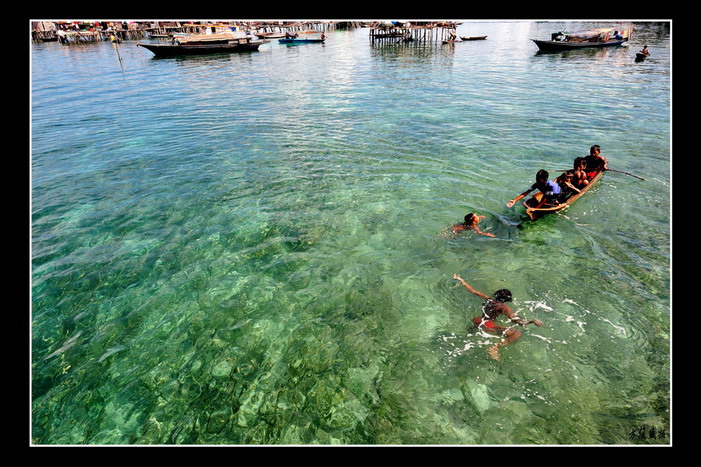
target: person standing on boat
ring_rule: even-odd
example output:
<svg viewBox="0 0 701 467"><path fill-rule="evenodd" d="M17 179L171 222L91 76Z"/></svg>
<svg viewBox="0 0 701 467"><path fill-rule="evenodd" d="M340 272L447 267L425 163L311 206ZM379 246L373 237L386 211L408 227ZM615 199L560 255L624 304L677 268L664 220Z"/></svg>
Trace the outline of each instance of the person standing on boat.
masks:
<svg viewBox="0 0 701 467"><path fill-rule="evenodd" d="M594 178L598 172L608 170L608 166L606 158L600 155L601 150L599 145L593 145L590 149L590 155L585 157L587 175L590 180Z"/></svg>
<svg viewBox="0 0 701 467"><path fill-rule="evenodd" d="M475 327L480 328L487 332L501 335L503 339L495 345L489 348L487 352L492 359L500 360L499 348L515 342L521 337L522 333L518 330L511 327L506 327L496 324L495 320L502 315L506 316L510 322L522 326L533 324L540 327L544 324L538 320L528 320L517 316L505 303L512 301L512 293L507 289L502 289L495 292L492 297L475 290L461 278L458 274L454 274L453 278L461 283L470 292L486 300L483 306L483 312L482 316L477 316L472 320Z"/></svg>
<svg viewBox="0 0 701 467"><path fill-rule="evenodd" d="M536 182L527 190L508 202L506 206L510 208L518 201L525 197L533 191L537 189L543 194L543 196L540 202L536 207L536 209L541 207L547 203L553 205L559 204L558 199L561 193L561 189L560 186L549 179L549 173L544 170L539 170L536 175Z"/></svg>

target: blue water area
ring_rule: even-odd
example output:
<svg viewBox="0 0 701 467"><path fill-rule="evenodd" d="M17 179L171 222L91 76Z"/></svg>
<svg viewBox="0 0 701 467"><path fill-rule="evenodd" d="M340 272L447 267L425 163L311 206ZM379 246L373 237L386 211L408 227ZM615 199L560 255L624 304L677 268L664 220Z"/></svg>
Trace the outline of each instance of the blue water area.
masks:
<svg viewBox="0 0 701 467"><path fill-rule="evenodd" d="M542 54L531 40L559 31L605 26L601 23L513 21L461 23L458 35L487 35L487 40L458 43L373 43L366 28L328 31L326 43L288 46L271 41L255 52L160 58L133 42L81 44L37 43L31 44L31 306L32 444L385 444L539 444L666 444L670 442L670 23L637 23L631 41L620 47ZM645 179L609 171L593 189L563 212L532 222L523 220L523 206L505 204L531 185L537 170L569 170L574 157L587 155L591 144L599 144L611 167ZM501 349L499 361L486 353L500 338L471 327L484 302L452 279L455 273L486 295L506 287L513 293L512 309L521 316L542 321L543 327L526 326L519 341ZM479 228L496 236L443 234L470 211L486 216ZM634 54L647 44L652 56L637 63Z"/></svg>

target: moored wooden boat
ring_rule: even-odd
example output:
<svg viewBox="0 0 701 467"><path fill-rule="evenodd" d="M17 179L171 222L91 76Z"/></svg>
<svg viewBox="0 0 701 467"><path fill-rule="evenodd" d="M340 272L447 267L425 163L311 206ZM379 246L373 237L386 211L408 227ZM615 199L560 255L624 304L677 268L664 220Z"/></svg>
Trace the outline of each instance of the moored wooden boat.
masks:
<svg viewBox="0 0 701 467"><path fill-rule="evenodd" d="M617 46L622 44L626 41L624 39L596 42L590 41L574 42L554 41L540 40L532 39L541 51L552 51L575 50L584 48Z"/></svg>
<svg viewBox="0 0 701 467"><path fill-rule="evenodd" d="M541 51L557 51L578 49L596 47L607 47L620 45L629 40L632 33L632 27L626 29L614 28L603 28L571 33L563 32L553 33L550 40L544 40L532 39Z"/></svg>
<svg viewBox="0 0 701 467"><path fill-rule="evenodd" d="M170 44L152 44L138 43L137 46L140 46L152 52L157 56L165 56L196 55L218 53L241 52L256 51L262 43L262 41L254 41L247 39L238 39L223 41L216 41L190 42Z"/></svg>
<svg viewBox="0 0 701 467"><path fill-rule="evenodd" d="M536 220L548 214L558 212L568 207L576 200L589 190L600 180L603 175L604 171L599 171L594 177L579 193L575 193L568 197L567 200L556 205L546 205L540 208L535 208L540 202L543 196L541 192L537 192L529 199L523 202L523 204L526 208L526 215L532 220Z"/></svg>

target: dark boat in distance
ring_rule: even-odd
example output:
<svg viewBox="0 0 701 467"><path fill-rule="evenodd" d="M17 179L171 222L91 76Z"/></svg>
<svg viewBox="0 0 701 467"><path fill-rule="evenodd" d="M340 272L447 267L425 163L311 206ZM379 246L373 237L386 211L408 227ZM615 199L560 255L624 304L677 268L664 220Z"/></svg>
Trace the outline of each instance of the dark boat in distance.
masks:
<svg viewBox="0 0 701 467"><path fill-rule="evenodd" d="M227 34L219 34L215 35L191 36L174 36L171 44L154 44L138 43L137 46L140 46L152 52L157 56L170 56L193 55L219 53L240 52L257 51L263 41L257 41L253 40L249 37L238 37Z"/></svg>
<svg viewBox="0 0 701 467"><path fill-rule="evenodd" d="M596 29L572 33L564 32L553 33L550 40L542 40L532 39L541 51L557 51L596 47L601 47L618 46L629 40L633 27L626 28L628 29L606 28Z"/></svg>

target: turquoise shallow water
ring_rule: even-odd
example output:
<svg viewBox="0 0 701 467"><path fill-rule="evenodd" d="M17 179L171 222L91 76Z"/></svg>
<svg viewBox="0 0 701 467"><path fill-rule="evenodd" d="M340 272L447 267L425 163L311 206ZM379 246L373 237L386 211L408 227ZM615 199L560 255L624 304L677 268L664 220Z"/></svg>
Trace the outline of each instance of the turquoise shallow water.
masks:
<svg viewBox="0 0 701 467"><path fill-rule="evenodd" d="M455 44L372 45L366 29L330 32L325 45L285 46L270 42L255 53L160 59L129 41L120 45L121 65L110 43L68 46L51 43L31 45L32 307L31 312L32 442L36 444L624 444L670 443L670 30L661 23L638 24L628 48L541 54L530 38L547 38L553 31L600 25L550 22L479 22L460 25L461 35L488 35L488 40ZM592 144L600 144L612 167L644 176L645 182L613 172L565 213L523 224L520 208L506 209L505 203L530 185L537 169L565 169ZM513 309L545 326L526 328L520 341L504 349L498 363L485 354L494 339L470 329L471 318L479 314L482 300L455 286L455 272L483 293L506 287L514 293ZM486 216L480 226L496 239L467 234L450 240L440 233L472 210ZM653 55L635 64L635 53L647 43Z"/></svg>

